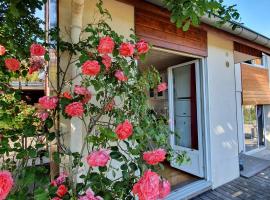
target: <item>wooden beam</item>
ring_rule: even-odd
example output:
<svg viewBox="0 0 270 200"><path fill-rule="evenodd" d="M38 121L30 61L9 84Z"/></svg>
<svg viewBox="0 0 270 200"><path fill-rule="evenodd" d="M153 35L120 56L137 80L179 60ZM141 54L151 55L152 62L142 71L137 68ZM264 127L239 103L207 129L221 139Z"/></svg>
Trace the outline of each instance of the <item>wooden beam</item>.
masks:
<svg viewBox="0 0 270 200"><path fill-rule="evenodd" d="M182 31L182 29L178 29L175 25L170 22L170 17L165 12L161 11L159 7L155 6L150 8L146 6L147 7L135 7L135 31L137 36L149 42L154 46L172 50L178 51L195 55L200 56L207 56L207 32L201 29L196 27L192 27L186 32Z"/></svg>
<svg viewBox="0 0 270 200"><path fill-rule="evenodd" d="M247 46L254 48L267 54L270 54L270 48L264 46L253 42L249 40L245 39L241 37L228 32L222 30L204 23L201 23L200 28L208 32L211 32L219 35L219 36L224 38L228 40L234 41ZM118 0L118 1L132 5L136 8L140 8L145 10L147 12L155 13L160 16L168 17L170 16L170 12L166 9L152 4L143 0Z"/></svg>
<svg viewBox="0 0 270 200"><path fill-rule="evenodd" d="M262 57L262 51L256 49L246 45L239 43L234 41L234 50L242 53L257 57Z"/></svg>

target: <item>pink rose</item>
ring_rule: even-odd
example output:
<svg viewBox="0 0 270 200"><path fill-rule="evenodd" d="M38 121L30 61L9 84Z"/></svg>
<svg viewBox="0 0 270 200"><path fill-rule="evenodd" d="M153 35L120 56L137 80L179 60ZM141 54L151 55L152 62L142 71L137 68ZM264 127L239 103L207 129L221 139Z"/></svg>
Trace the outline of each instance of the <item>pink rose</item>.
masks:
<svg viewBox="0 0 270 200"><path fill-rule="evenodd" d="M115 73L115 77L120 81L127 81L128 80L127 76L125 76L124 72L120 70L117 70Z"/></svg>
<svg viewBox="0 0 270 200"><path fill-rule="evenodd" d="M132 135L133 131L133 127L131 123L127 120L126 120L122 123L121 123L116 127L115 132L120 140L124 140L130 136Z"/></svg>
<svg viewBox="0 0 270 200"><path fill-rule="evenodd" d="M30 48L31 56L43 56L46 52L45 48L43 46L39 44L32 44Z"/></svg>
<svg viewBox="0 0 270 200"><path fill-rule="evenodd" d="M66 98L67 99L72 99L72 96L69 92L65 91L64 93L63 91L62 97Z"/></svg>
<svg viewBox="0 0 270 200"><path fill-rule="evenodd" d="M4 55L6 51L5 47L1 45L0 46L0 56Z"/></svg>
<svg viewBox="0 0 270 200"><path fill-rule="evenodd" d="M74 92L74 93L79 95L83 95L84 97L81 102L84 103L88 103L92 96L89 90L86 88L82 86L75 85Z"/></svg>
<svg viewBox="0 0 270 200"><path fill-rule="evenodd" d="M95 195L91 188L90 188L88 189L87 190L85 195L80 197L79 200L102 200L104 199L99 196L95 196Z"/></svg>
<svg viewBox="0 0 270 200"><path fill-rule="evenodd" d="M163 82L164 83L160 83L157 87L158 92L161 92L166 90L167 88L167 83Z"/></svg>
<svg viewBox="0 0 270 200"><path fill-rule="evenodd" d="M148 43L143 40L140 40L136 45L137 51L139 55L147 53L149 51L149 47Z"/></svg>
<svg viewBox="0 0 270 200"><path fill-rule="evenodd" d="M30 74L30 75L39 70L40 69L33 66L30 66L29 69L28 73Z"/></svg>
<svg viewBox="0 0 270 200"><path fill-rule="evenodd" d="M60 173L60 174L55 181L57 185L59 185L63 184L68 176L69 175L65 172L64 172Z"/></svg>
<svg viewBox="0 0 270 200"><path fill-rule="evenodd" d="M31 65L29 69L29 74L31 74L36 71L37 71L43 67L44 63L44 59L42 57L34 56L30 58L30 65Z"/></svg>
<svg viewBox="0 0 270 200"><path fill-rule="evenodd" d="M133 194L138 196L139 198L139 200L157 200L159 196L159 186L160 182L159 180L160 178L157 173L150 171L152 170L146 170L143 175L139 180L133 187L132 192Z"/></svg>
<svg viewBox="0 0 270 200"><path fill-rule="evenodd" d="M151 165L155 165L159 163L164 161L166 157L166 151L163 149L157 149L157 150L145 152L143 154L143 158L146 162L147 163Z"/></svg>
<svg viewBox="0 0 270 200"><path fill-rule="evenodd" d="M171 190L171 188L170 184L168 180L164 180L160 182L159 189L159 199L163 199L169 195Z"/></svg>
<svg viewBox="0 0 270 200"><path fill-rule="evenodd" d="M11 174L9 171L7 171L3 170L5 171L0 171L0 199L2 200L6 199L6 198L11 190L13 186L14 182Z"/></svg>
<svg viewBox="0 0 270 200"><path fill-rule="evenodd" d="M47 109L55 109L57 106L58 101L57 97L54 97L44 96L40 98L39 99L39 103L42 108Z"/></svg>
<svg viewBox="0 0 270 200"><path fill-rule="evenodd" d="M104 149L99 149L101 150L91 152L87 157L88 158L86 158L88 165L92 167L101 166L101 167L106 166L107 162L110 160L109 151Z"/></svg>
<svg viewBox="0 0 270 200"><path fill-rule="evenodd" d="M101 54L108 54L112 53L114 48L115 44L112 38L108 36L104 36L106 37L102 37L99 42L98 48L98 52Z"/></svg>
<svg viewBox="0 0 270 200"><path fill-rule="evenodd" d="M50 184L52 186L56 187L57 185L57 184L55 180L52 180Z"/></svg>
<svg viewBox="0 0 270 200"><path fill-rule="evenodd" d="M90 60L86 61L84 64L83 62L82 69L82 73L85 75L93 76L97 75L100 71L100 66L98 62L99 61L91 61Z"/></svg>
<svg viewBox="0 0 270 200"><path fill-rule="evenodd" d="M54 198L51 199L53 200L62 200L62 199L58 197L54 197Z"/></svg>
<svg viewBox="0 0 270 200"><path fill-rule="evenodd" d="M122 43L120 46L119 51L120 55L124 56L125 57L132 56L134 52L134 45L130 43Z"/></svg>
<svg viewBox="0 0 270 200"><path fill-rule="evenodd" d="M48 118L49 114L46 112L40 112L42 113L38 113L38 118L43 121L44 121Z"/></svg>
<svg viewBox="0 0 270 200"><path fill-rule="evenodd" d="M20 66L20 62L16 59L14 58L9 58L5 59L5 64L6 68L10 70L11 71L15 71L19 70Z"/></svg>
<svg viewBox="0 0 270 200"><path fill-rule="evenodd" d="M73 117L81 117L83 115L84 111L83 104L80 102L75 102L68 104L65 108L65 112L68 116Z"/></svg>
<svg viewBox="0 0 270 200"><path fill-rule="evenodd" d="M102 62L105 66L106 67L106 71L110 71L109 70L111 66L112 61L111 57L106 54L102 56Z"/></svg>
<svg viewBox="0 0 270 200"><path fill-rule="evenodd" d="M115 104L114 98L112 101L108 103L105 107L105 111L107 112L112 110L114 108Z"/></svg>
<svg viewBox="0 0 270 200"><path fill-rule="evenodd" d="M57 190L56 193L59 197L63 197L68 191L67 187L64 185L60 185Z"/></svg>

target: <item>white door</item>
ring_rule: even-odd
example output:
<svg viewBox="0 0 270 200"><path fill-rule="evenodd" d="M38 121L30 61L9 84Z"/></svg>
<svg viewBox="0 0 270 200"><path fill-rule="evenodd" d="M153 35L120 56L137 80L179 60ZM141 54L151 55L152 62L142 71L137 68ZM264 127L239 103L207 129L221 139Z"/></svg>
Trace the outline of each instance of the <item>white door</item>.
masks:
<svg viewBox="0 0 270 200"><path fill-rule="evenodd" d="M169 105L170 125L170 129L175 133L170 136L170 143L175 152L181 152L185 151L191 162L179 165L174 161L170 162L172 167L177 168L194 175L200 177L204 177L203 162L203 146L202 142L201 119L200 84L199 65L199 61L197 60L191 62L185 63L168 68L168 79Z"/></svg>

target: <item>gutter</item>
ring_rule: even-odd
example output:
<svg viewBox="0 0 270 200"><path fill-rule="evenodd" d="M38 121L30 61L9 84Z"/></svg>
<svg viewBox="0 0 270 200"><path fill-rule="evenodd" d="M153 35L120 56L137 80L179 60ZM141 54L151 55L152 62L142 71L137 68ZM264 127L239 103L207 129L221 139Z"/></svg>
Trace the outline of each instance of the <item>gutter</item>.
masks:
<svg viewBox="0 0 270 200"><path fill-rule="evenodd" d="M267 37L248 28L236 22L231 21L226 23L219 27L216 26L216 23L220 20L219 17L213 16L208 17L208 16L204 15L206 16L201 17L201 22L212 26L230 33L248 40L263 46L270 48L270 38ZM232 25L237 25L237 28L234 30L232 29Z"/></svg>

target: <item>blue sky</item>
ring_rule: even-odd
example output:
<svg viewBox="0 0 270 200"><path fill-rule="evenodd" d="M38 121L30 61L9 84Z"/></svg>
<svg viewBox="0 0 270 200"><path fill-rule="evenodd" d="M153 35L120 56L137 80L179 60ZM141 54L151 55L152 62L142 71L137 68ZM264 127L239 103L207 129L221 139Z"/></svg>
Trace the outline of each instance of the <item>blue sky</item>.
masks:
<svg viewBox="0 0 270 200"><path fill-rule="evenodd" d="M241 16L241 22L243 22L245 26L246 26L251 29L266 36L270 38L270 0L224 0L224 3L227 5L237 4L237 7L239 12Z"/></svg>

